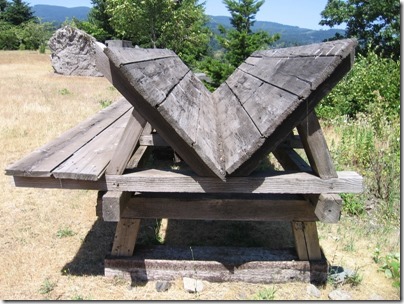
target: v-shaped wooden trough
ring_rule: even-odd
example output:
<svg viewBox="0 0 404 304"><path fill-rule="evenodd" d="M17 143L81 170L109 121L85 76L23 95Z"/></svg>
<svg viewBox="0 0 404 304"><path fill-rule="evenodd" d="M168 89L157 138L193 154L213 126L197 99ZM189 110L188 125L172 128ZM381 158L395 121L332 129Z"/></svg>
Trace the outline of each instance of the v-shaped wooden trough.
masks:
<svg viewBox="0 0 404 304"><path fill-rule="evenodd" d="M256 167L262 158L275 149L297 125L303 121L319 102L351 68L353 62L356 40L339 40L325 43L281 49L254 52L213 94L209 92L203 84L183 62L171 50L129 48L99 47L98 52L99 65L114 85L133 106L158 132L164 139L186 162L200 176L217 176L223 180L228 176L248 176Z"/></svg>

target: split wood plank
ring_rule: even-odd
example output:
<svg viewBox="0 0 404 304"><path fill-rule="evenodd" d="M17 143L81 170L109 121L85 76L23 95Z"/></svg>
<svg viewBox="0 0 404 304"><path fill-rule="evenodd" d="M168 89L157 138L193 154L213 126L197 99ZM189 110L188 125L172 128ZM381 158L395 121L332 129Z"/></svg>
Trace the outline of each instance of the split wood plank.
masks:
<svg viewBox="0 0 404 304"><path fill-rule="evenodd" d="M136 243L138 233L140 226L140 220L136 219L122 219L118 222L116 230L111 254L114 256L132 256Z"/></svg>
<svg viewBox="0 0 404 304"><path fill-rule="evenodd" d="M104 220L111 221L117 221L116 214L120 214L122 218L158 218L203 220L201 219L220 220L277 221L291 221L295 220L306 221L314 221L318 220L314 213L314 207L299 195L250 195L248 196L239 194L235 197L221 195L195 194L189 195L173 194L156 195L144 193L131 197L124 210L117 204L114 205L108 204L108 210L116 209L104 215Z"/></svg>
<svg viewBox="0 0 404 304"><path fill-rule="evenodd" d="M56 168L52 173L56 178L61 178L83 180L98 180L103 174L116 148L127 123L131 115L131 111L129 111L103 132L96 136L86 145L75 153L66 161Z"/></svg>
<svg viewBox="0 0 404 304"><path fill-rule="evenodd" d="M64 133L59 137L6 168L6 174L16 176L25 176L48 177L52 175L52 171L73 154L102 132L133 107L126 100L122 98L97 114Z"/></svg>
<svg viewBox="0 0 404 304"><path fill-rule="evenodd" d="M287 193L295 194L346 193L359 193L363 191L363 178L355 172L345 171L337 172L339 178L323 180L318 177L308 173L280 172L265 176L258 176L254 174L248 177L238 177L230 178L225 182L220 182L217 178L211 177L204 177L174 172L166 172L159 170L144 170L144 171L116 176L112 175L101 178L97 181L62 179L50 177L37 178L16 176L13 178L14 186L19 187L62 189L83 189L104 191L115 190L113 191L148 192L197 193Z"/></svg>

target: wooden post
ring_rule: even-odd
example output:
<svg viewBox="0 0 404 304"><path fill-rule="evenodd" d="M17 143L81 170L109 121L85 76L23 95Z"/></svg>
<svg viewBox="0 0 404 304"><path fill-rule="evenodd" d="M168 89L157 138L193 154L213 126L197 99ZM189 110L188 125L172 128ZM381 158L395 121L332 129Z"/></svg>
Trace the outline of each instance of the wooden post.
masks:
<svg viewBox="0 0 404 304"><path fill-rule="evenodd" d="M321 260L321 249L319 245L318 235L317 231L316 222L292 222L292 229L294 236L296 249L298 256L301 261L310 260L310 261L315 260Z"/></svg>
<svg viewBox="0 0 404 304"><path fill-rule="evenodd" d="M132 256L134 251L135 246L140 225L140 219L122 219L118 222L116 230L112 250L112 256Z"/></svg>

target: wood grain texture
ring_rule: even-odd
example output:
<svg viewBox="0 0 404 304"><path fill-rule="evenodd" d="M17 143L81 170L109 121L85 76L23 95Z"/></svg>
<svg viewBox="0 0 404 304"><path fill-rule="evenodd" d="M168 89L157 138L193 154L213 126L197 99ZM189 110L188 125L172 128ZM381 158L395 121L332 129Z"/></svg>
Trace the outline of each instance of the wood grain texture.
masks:
<svg viewBox="0 0 404 304"><path fill-rule="evenodd" d="M125 191L153 192L204 193L288 193L299 194L322 193L360 193L363 189L363 180L361 176L354 172L338 172L338 178L323 180L309 173L275 172L262 176L253 175L248 177L236 177L227 179L226 182L220 181L216 178L201 177L173 172L152 169L121 175L114 175L106 176L106 182L108 190Z"/></svg>
<svg viewBox="0 0 404 304"><path fill-rule="evenodd" d="M146 120L135 110L133 109L131 114L128 120L124 131L120 138L109 163L106 169L106 174L122 174L127 166L128 162L130 159L135 149L141 135L146 124Z"/></svg>
<svg viewBox="0 0 404 304"><path fill-rule="evenodd" d="M141 281L174 280L184 277L189 277L214 282L226 282L273 283L299 282L325 283L327 276L327 263L326 259L311 262L305 261L298 261L292 250L286 249L271 250L262 248L218 247L201 247L197 246L187 247L156 246L144 247L138 246L133 257L127 258L106 257L105 262L105 276L110 277L119 276L131 280Z"/></svg>
<svg viewBox="0 0 404 304"><path fill-rule="evenodd" d="M288 196L274 195L256 196L248 198L220 198L220 195L211 196L204 194L199 196L194 194L192 196L176 195L172 196L164 195L156 196L144 194L132 197L121 214L123 218L157 218L180 219L190 219L199 220L203 219L216 220L268 221L292 221L296 220L305 221L314 221L318 220L314 213L314 207L300 196ZM112 214L119 213L119 206L116 206L117 211Z"/></svg>
<svg viewBox="0 0 404 304"><path fill-rule="evenodd" d="M270 176L260 176L254 175L247 177L239 177L229 178L226 182L222 182L214 177L202 177L194 175L169 172L157 170L144 170L144 171L116 176L107 176L96 181L61 179L50 177L37 178L33 177L23 177L15 176L12 181L16 187L46 188L59 189L83 189L105 191L114 190L114 191L184 193L289 193L293 194L328 193L360 193L363 189L363 178L355 172L344 171L338 172L338 178L326 180L323 180L311 174L305 173L294 173L287 172L283 174L277 173Z"/></svg>
<svg viewBox="0 0 404 304"><path fill-rule="evenodd" d="M136 244L137 236L139 231L140 225L140 219L122 219L118 222L115 234L111 253L113 256L117 256L121 257L126 256L132 256Z"/></svg>
<svg viewBox="0 0 404 304"><path fill-rule="evenodd" d="M52 173L56 178L64 178L82 180L98 180L104 173L108 164L110 161L122 135L129 119L132 114L131 111L129 111L101 133L95 137L83 147L72 155L71 157L56 168Z"/></svg>
<svg viewBox="0 0 404 304"><path fill-rule="evenodd" d="M131 109L131 105L124 99L121 99L107 108L101 111L94 116L88 119L71 129L52 141L29 154L25 157L6 168L6 175L23 176L33 176L44 177L52 175L52 171L77 151L102 132Z"/></svg>

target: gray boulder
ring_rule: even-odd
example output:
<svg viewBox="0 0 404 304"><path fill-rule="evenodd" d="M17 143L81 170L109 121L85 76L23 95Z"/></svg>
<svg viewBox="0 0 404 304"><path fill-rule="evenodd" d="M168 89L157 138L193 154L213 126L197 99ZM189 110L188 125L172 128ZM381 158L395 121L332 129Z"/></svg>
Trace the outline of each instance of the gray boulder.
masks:
<svg viewBox="0 0 404 304"><path fill-rule="evenodd" d="M59 74L77 76L95 76L100 77L104 75L96 69L95 51L94 46L95 42L95 38L80 30L69 26L66 26L56 31L49 41L49 47L51 50L51 60L54 71Z"/></svg>

